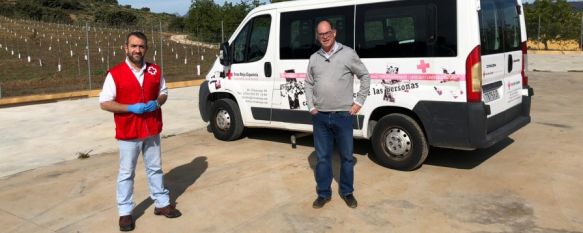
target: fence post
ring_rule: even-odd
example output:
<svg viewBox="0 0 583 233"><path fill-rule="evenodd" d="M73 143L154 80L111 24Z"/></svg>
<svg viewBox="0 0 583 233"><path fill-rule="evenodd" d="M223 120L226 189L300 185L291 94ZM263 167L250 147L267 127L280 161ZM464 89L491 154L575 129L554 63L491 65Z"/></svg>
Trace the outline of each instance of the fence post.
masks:
<svg viewBox="0 0 583 233"><path fill-rule="evenodd" d="M539 13L538 20L538 30L537 39L540 43L540 15Z"/></svg>
<svg viewBox="0 0 583 233"><path fill-rule="evenodd" d="M86 46L87 58L88 72L89 86L89 90L93 89L92 88L91 73L90 55L89 38L88 39L89 32L90 28L89 30L88 22L86 22L86 28L85 26L86 32Z"/></svg>
<svg viewBox="0 0 583 233"><path fill-rule="evenodd" d="M581 22L580 37L580 48L583 52L583 13L581 13Z"/></svg>
<svg viewBox="0 0 583 233"><path fill-rule="evenodd" d="M162 69L161 74L165 73L164 72L164 68L163 55L163 43L162 26L161 21L159 21L160 29L159 34L160 32L160 42L161 46L160 50L161 52L160 54L161 68Z"/></svg>

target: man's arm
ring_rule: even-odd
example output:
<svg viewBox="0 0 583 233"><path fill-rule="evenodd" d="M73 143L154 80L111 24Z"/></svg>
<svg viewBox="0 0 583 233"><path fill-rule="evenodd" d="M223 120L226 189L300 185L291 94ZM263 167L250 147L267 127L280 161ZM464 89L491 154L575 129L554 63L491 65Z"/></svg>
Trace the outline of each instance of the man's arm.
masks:
<svg viewBox="0 0 583 233"><path fill-rule="evenodd" d="M357 76L357 77L360 81L360 88L357 94L356 101L361 107L364 103L366 99L369 94L370 88L370 80L369 73L365 66L360 59L356 53L354 51L353 56L352 63L351 61L352 66L352 70L353 74Z"/></svg>
<svg viewBox="0 0 583 233"><path fill-rule="evenodd" d="M157 99L156 101L157 101L159 107L160 107L166 102L168 97L167 94L160 94Z"/></svg>
<svg viewBox="0 0 583 233"><path fill-rule="evenodd" d="M102 90L99 97L100 105L101 109L107 111L115 113L124 113L128 112L128 106L126 105L120 104L117 102L115 100L117 94L116 91L116 86L111 73L108 73L105 79Z"/></svg>
<svg viewBox="0 0 583 233"><path fill-rule="evenodd" d="M104 82L102 90L99 97L100 104L100 108L107 111L114 113L126 113L131 112L135 114L142 114L145 110L146 105L142 103L138 103L130 105L121 104L115 101L117 93L116 92L116 87L112 77L110 73L108 73Z"/></svg>
<svg viewBox="0 0 583 233"><path fill-rule="evenodd" d="M128 110L128 106L130 105L121 104L117 102L112 100L112 101L101 102L100 105L101 109L107 111L114 113L125 113L129 112Z"/></svg>
<svg viewBox="0 0 583 233"><path fill-rule="evenodd" d="M156 99L158 106L159 107L160 107L167 101L168 95L168 90L164 76L161 76L160 85L160 89L158 98Z"/></svg>
<svg viewBox="0 0 583 233"><path fill-rule="evenodd" d="M370 79L369 74L366 68L358 56L354 51L351 64L352 66L351 70L357 77L360 81L360 88L357 94L355 101L352 106L350 111L351 115L356 115L360 110L366 99L369 94L370 88Z"/></svg>
<svg viewBox="0 0 583 233"><path fill-rule="evenodd" d="M317 113L317 108L316 110L313 104L313 92L314 78L313 78L311 70L312 70L311 63L312 65L311 58L310 61L308 65L306 76L304 88L307 106L311 114L314 115Z"/></svg>

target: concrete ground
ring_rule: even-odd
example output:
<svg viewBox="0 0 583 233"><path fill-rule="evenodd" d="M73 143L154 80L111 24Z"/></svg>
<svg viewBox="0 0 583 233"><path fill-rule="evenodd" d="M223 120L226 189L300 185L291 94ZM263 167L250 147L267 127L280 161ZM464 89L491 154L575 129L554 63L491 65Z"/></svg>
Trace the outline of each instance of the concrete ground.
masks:
<svg viewBox="0 0 583 233"><path fill-rule="evenodd" d="M69 100L52 103L5 108L0 108L0 162L0 177L77 158L79 153L87 153L91 155L106 153L117 151L117 146L114 129L113 114L99 109L98 98L88 98L84 99ZM206 126L200 117L198 106L198 87L169 89L169 99L163 109L164 125L163 137L175 135L195 130Z"/></svg>
<svg viewBox="0 0 583 233"><path fill-rule="evenodd" d="M80 153L87 153L91 155L114 152L117 150L117 144L113 138L114 134L113 114L100 110L97 97L73 100L61 101L53 103L4 108L0 108L0 177L65 161L76 159ZM164 126L163 137L175 135L206 127L198 112L198 87L170 89L169 99L164 108ZM529 71L562 72L583 70L583 54L568 54L564 55L550 54L529 54L528 65Z"/></svg>
<svg viewBox="0 0 583 233"><path fill-rule="evenodd" d="M528 54L528 62L527 69L530 71L555 72L583 72L583 53L574 53L570 54Z"/></svg>
<svg viewBox="0 0 583 233"><path fill-rule="evenodd" d="M166 184L183 215L177 219L168 219L153 215L153 207L148 195L144 169L136 170L135 199L136 232L558 232L583 232L583 165L580 154L583 131L582 99L583 77L580 73L560 73L530 72L530 85L535 88L530 124L500 143L486 150L468 151L433 149L423 167L415 171L402 173L376 165L368 141L355 141L356 174L355 181L355 195L359 201L358 209L349 209L337 195L323 209L315 210L310 207L316 193L313 172L315 157L311 137L299 138L297 150L289 145L289 133L284 131L257 129L247 130L244 138L234 142L224 142L214 139L200 119L196 107L196 88L173 89L165 113L165 137L162 143ZM0 181L0 232L117 232L117 209L115 203L115 183L118 162L111 115L98 109L97 100L93 98L30 106L0 109L0 144L0 171L4 174ZM76 159L75 152L92 150L90 159ZM338 190L335 181L332 189Z"/></svg>

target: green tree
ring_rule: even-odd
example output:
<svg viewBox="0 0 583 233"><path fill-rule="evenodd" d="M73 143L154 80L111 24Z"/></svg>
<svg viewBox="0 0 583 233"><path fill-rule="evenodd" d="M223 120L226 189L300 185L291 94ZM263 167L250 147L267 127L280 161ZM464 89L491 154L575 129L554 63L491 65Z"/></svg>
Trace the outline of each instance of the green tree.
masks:
<svg viewBox="0 0 583 233"><path fill-rule="evenodd" d="M95 21L99 23L104 23L110 26L132 26L137 24L139 18L135 14L130 11L118 10L108 11L110 10L99 10L95 15Z"/></svg>
<svg viewBox="0 0 583 233"><path fill-rule="evenodd" d="M222 28L224 31L225 41L234 32L247 13L256 7L262 5L261 1L257 0L242 0L236 4L227 1L222 7L210 0L193 0L188 14L184 20L185 29L193 34L198 40L216 43L222 41Z"/></svg>
<svg viewBox="0 0 583 233"><path fill-rule="evenodd" d="M580 29L579 28L579 16L565 0L535 0L534 4L525 5L527 27L528 37L538 39L545 45L545 49L548 49L548 42L551 40L563 40L578 39ZM540 27L540 39L539 36L539 25ZM539 23L539 17L540 19L540 26Z"/></svg>
<svg viewBox="0 0 583 233"><path fill-rule="evenodd" d="M168 24L168 29L172 31L180 32L184 31L185 27L185 18L177 16L174 16L170 21L169 26Z"/></svg>
<svg viewBox="0 0 583 233"><path fill-rule="evenodd" d="M225 38L223 40L227 40L236 29L240 23L244 18L250 10L248 5L243 3L234 5L230 3L223 5L222 10Z"/></svg>
<svg viewBox="0 0 583 233"><path fill-rule="evenodd" d="M15 11L16 11L15 15L20 17L27 18L34 20L41 20L43 12L42 7L38 5L28 1L20 1L16 3L15 7Z"/></svg>
<svg viewBox="0 0 583 233"><path fill-rule="evenodd" d="M194 0L189 11L186 19L185 26L188 31L192 32L198 40L207 41L215 41L218 39L217 34L220 38L220 28L221 24L220 17L220 7L211 0Z"/></svg>

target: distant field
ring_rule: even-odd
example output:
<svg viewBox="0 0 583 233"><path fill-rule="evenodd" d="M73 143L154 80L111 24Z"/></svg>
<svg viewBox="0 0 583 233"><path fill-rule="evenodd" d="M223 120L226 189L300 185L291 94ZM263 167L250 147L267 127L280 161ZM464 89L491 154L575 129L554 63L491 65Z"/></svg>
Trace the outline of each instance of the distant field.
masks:
<svg viewBox="0 0 583 233"><path fill-rule="evenodd" d="M579 42L574 40L567 40L565 41L549 41L548 44L548 48L549 50L570 51L576 51L580 50L579 47ZM544 50L545 48L544 44L533 40L529 40L527 45L529 49L540 50Z"/></svg>
<svg viewBox="0 0 583 233"><path fill-rule="evenodd" d="M43 23L31 21L14 20L0 16L0 79L1 97L8 97L82 90L89 90L89 71L86 56L86 45L89 40L91 71L91 89L100 89L108 69L114 66L125 59L125 53L122 47L125 37L130 30L91 27L87 37L83 27L68 25ZM153 28L143 30L149 38L149 49L146 60L160 65L163 57L164 78L169 82L199 79L208 71L214 60L217 50L173 42L169 39L171 34L157 31ZM201 68L201 76L196 76L196 68L199 64ZM164 37L164 43L160 44L160 36ZM59 63L61 68L59 72Z"/></svg>

